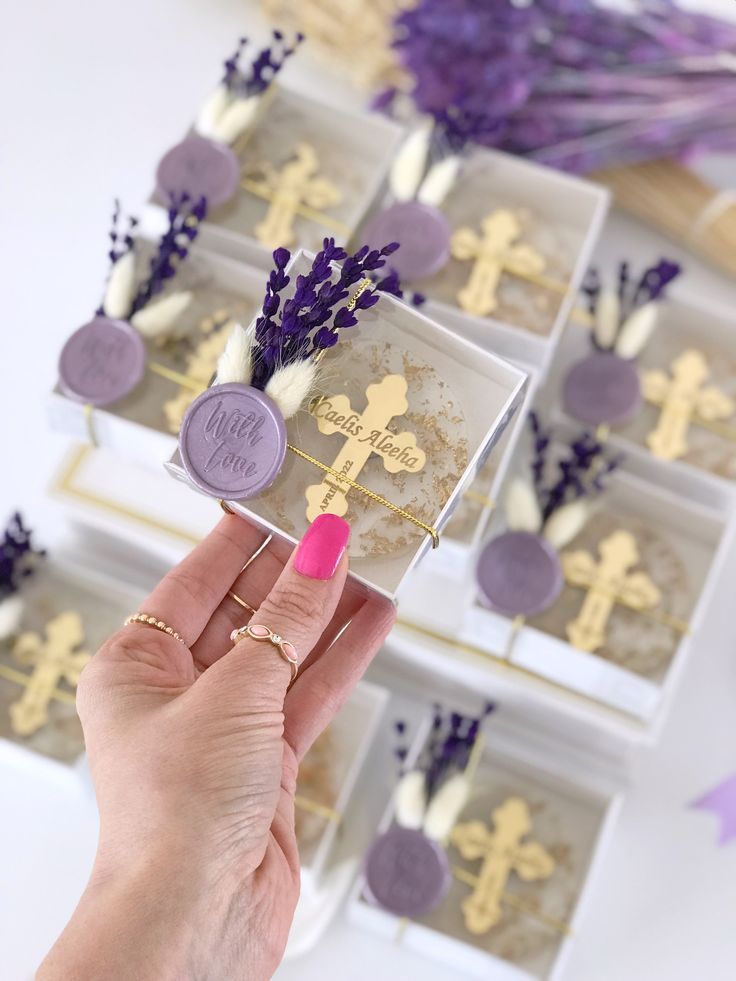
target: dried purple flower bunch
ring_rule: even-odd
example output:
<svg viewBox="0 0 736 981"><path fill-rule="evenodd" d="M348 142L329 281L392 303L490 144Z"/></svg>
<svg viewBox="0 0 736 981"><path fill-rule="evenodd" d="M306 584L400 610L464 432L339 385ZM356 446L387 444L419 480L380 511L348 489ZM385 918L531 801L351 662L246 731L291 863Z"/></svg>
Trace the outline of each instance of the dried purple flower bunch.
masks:
<svg viewBox="0 0 736 981"><path fill-rule="evenodd" d="M589 432L583 432L564 446L561 452L555 454L554 465L551 458L552 432L543 427L536 412L530 412L529 419L532 436L532 448L530 464L531 480L519 474L510 480L503 505L509 534L524 533L545 541L558 552L572 541L585 525L590 515L592 499L605 490L607 480L622 462L622 456L606 456L604 444Z"/></svg>
<svg viewBox="0 0 736 981"><path fill-rule="evenodd" d="M547 520L564 506L577 501L595 496L604 491L607 478L618 468L623 460L621 455L610 457L606 456L604 443L588 432L583 432L566 444L562 455L556 460L555 475L551 481L545 482L545 477L550 465L551 430L543 428L537 413L533 411L528 414L533 437L533 452L531 466L534 488L540 505L543 521Z"/></svg>
<svg viewBox="0 0 736 981"><path fill-rule="evenodd" d="M35 548L32 539L32 531L25 526L20 512L16 512L11 517L3 533L0 542L0 602L17 591L24 579L33 574L38 564L38 560L45 557L45 551Z"/></svg>
<svg viewBox="0 0 736 981"><path fill-rule="evenodd" d="M379 250L364 246L352 255L336 245L334 239L326 238L308 273L297 276L292 295L286 300L281 295L292 280L285 270L292 254L283 247L273 253L274 267L269 277L261 314L250 331L236 325L218 363L217 383L238 382L265 391L277 404L285 418L290 418L304 403L315 382L318 356L336 344L342 331L356 325L360 314L378 302L383 283L371 280L371 275L384 266L387 258L399 247L397 243L388 244Z"/></svg>
<svg viewBox="0 0 736 981"><path fill-rule="evenodd" d="M422 758L413 770L403 773L396 789L395 798L396 821L402 827L420 830L428 837L436 841L444 841L454 825L468 798L473 774L468 772L468 765L482 725L495 706L488 702L479 716L466 716L461 713L443 710L439 705L434 705L431 731Z"/></svg>
<svg viewBox="0 0 736 981"><path fill-rule="evenodd" d="M176 275L179 266L187 257L192 244L198 235L201 222L206 218L207 204L204 198L194 201L185 193L170 201L167 211L168 227L160 239L155 252L150 261L148 276L139 286L132 305L133 314L142 308L157 294L162 291L167 282Z"/></svg>
<svg viewBox="0 0 736 981"><path fill-rule="evenodd" d="M602 351L611 351L623 358L632 359L638 355L647 343L656 324L657 305L665 296L667 288L681 274L681 266L663 257L656 264L646 268L638 278L631 275L628 262L620 262L615 290L603 285L597 270L591 270L582 287L593 322L592 338L595 347Z"/></svg>
<svg viewBox="0 0 736 981"><path fill-rule="evenodd" d="M248 42L246 37L240 38L236 51L224 62L225 72L223 78L223 84L232 95L243 98L260 94L266 90L293 54L304 40L304 35L298 32L293 41L287 42L282 32L275 29L272 33L272 44L260 50L251 63L244 69L241 65L241 59Z"/></svg>
<svg viewBox="0 0 736 981"><path fill-rule="evenodd" d="M395 48L413 80L411 95L417 110L430 116L455 153L470 141L524 155L559 168L579 172L662 157L688 158L699 151L728 151L736 148L736 73L732 70L736 43L736 26L705 15L682 10L671 0L636 0L630 13L599 6L591 0L421 0L397 18ZM378 104L391 107L397 93L382 92Z"/></svg>
<svg viewBox="0 0 736 981"><path fill-rule="evenodd" d="M111 266L102 303L97 311L98 316L127 320L146 338L162 337L169 332L193 298L189 291L174 292L157 301L153 300L176 274L181 263L187 258L191 245L196 238L207 209L204 197L194 202L185 194L171 200L168 210L168 226L158 243L150 261L148 274L140 283L136 284L136 241L134 233L139 221L131 216L127 216L125 229L121 230L122 214L119 202L115 201L110 239L109 255Z"/></svg>
<svg viewBox="0 0 736 981"><path fill-rule="evenodd" d="M45 556L45 552L34 547L32 540L32 532L24 525L20 513L16 512L11 517L0 539L0 641L16 633L20 625L23 608L23 602L18 594L23 581L35 572L40 560Z"/></svg>
<svg viewBox="0 0 736 981"><path fill-rule="evenodd" d="M272 44L260 50L251 63L244 67L241 63L243 53L248 43L247 38L241 38L235 51L224 63L224 74L217 86L201 107L194 124L195 132L200 136L225 145L232 145L253 125L261 106L264 94L304 39L302 34L297 34L293 42L287 42L280 31L273 31Z"/></svg>
<svg viewBox="0 0 736 981"><path fill-rule="evenodd" d="M479 716L466 716L455 711L446 711L438 704L434 704L431 733L422 765L426 775L427 790L430 796L451 774L464 771L484 720L495 710L495 704L488 702Z"/></svg>

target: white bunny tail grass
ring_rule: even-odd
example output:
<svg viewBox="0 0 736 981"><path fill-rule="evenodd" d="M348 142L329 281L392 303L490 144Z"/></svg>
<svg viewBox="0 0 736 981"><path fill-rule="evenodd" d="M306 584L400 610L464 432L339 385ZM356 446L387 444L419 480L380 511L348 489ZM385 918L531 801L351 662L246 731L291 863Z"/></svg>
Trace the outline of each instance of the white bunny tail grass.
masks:
<svg viewBox="0 0 736 981"><path fill-rule="evenodd" d="M424 204L436 207L440 207L449 192L456 182L461 163L460 156L450 156L432 166L420 187L417 196L418 201Z"/></svg>
<svg viewBox="0 0 736 981"><path fill-rule="evenodd" d="M621 309L618 294L611 290L603 290L596 303L593 333L598 346L605 350L609 350L613 348L620 324Z"/></svg>
<svg viewBox="0 0 736 981"><path fill-rule="evenodd" d="M135 255L131 250L121 256L113 265L110 272L103 302L103 309L106 316L116 319L125 319L129 315L135 292Z"/></svg>
<svg viewBox="0 0 736 981"><path fill-rule="evenodd" d="M417 830L421 829L423 824L427 807L425 774L416 770L407 773L400 779L396 787L394 795L396 821L402 827Z"/></svg>
<svg viewBox="0 0 736 981"><path fill-rule="evenodd" d="M238 98L232 101L226 108L214 125L212 137L224 143L234 143L243 132L252 124L258 108L260 97L256 95L244 99Z"/></svg>
<svg viewBox="0 0 736 981"><path fill-rule="evenodd" d="M431 128L427 125L422 125L409 134L399 150L390 171L389 180L390 190L396 200L402 202L411 200L416 193L425 170L431 134Z"/></svg>
<svg viewBox="0 0 736 981"><path fill-rule="evenodd" d="M430 801L423 825L423 830L428 837L436 841L443 841L448 837L468 799L470 789L468 780L463 773L457 773L452 776L435 792Z"/></svg>
<svg viewBox="0 0 736 981"><path fill-rule="evenodd" d="M560 550L567 546L583 529L590 515L590 505L585 499L578 499L559 508L549 517L543 528L543 535L555 549Z"/></svg>
<svg viewBox="0 0 736 981"><path fill-rule="evenodd" d="M147 339L159 338L171 332L175 326L178 319L188 307L192 299L192 293L188 291L180 291L169 295L159 300L150 302L130 318L132 325Z"/></svg>
<svg viewBox="0 0 736 981"><path fill-rule="evenodd" d="M202 105L194 124L194 130L200 136L208 138L216 138L216 126L228 106L230 99L229 93L225 85L221 83L211 94Z"/></svg>
<svg viewBox="0 0 736 981"><path fill-rule="evenodd" d="M520 477L516 477L511 480L505 499L504 508L509 529L513 531L524 531L538 534L543 524L541 509L535 491L530 482Z"/></svg>
<svg viewBox="0 0 736 981"><path fill-rule="evenodd" d="M0 640L4 640L16 633L19 628L24 607L23 602L19 595L11 595L0 602Z"/></svg>
<svg viewBox="0 0 736 981"><path fill-rule="evenodd" d="M615 347L615 353L625 359L632 359L638 356L648 342L656 326L658 312L657 305L653 300L633 311L621 327Z"/></svg>
<svg viewBox="0 0 736 981"><path fill-rule="evenodd" d="M249 385L252 375L252 348L255 330L254 325L246 329L239 323L234 323L224 349L217 362L216 384L223 384L236 382Z"/></svg>
<svg viewBox="0 0 736 981"><path fill-rule="evenodd" d="M317 366L312 360L305 360L288 364L276 370L265 388L265 392L277 405L285 419L291 418L306 402L314 386L317 375Z"/></svg>

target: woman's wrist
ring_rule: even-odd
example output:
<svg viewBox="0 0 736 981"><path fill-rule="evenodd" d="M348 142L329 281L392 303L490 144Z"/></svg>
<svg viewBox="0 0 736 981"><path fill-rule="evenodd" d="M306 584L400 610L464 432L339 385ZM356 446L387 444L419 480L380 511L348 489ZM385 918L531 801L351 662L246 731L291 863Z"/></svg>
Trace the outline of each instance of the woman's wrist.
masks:
<svg viewBox="0 0 736 981"><path fill-rule="evenodd" d="M114 866L107 860L97 860L91 878L67 927L45 960L38 974L39 981L55 981L59 979L122 981L134 977L143 981L183 981L198 974L196 967L201 961L203 940L210 933L208 920L218 915L213 903L207 901L205 884L201 877L202 864L198 860L186 861L186 856L169 853L153 854L140 853L132 863ZM218 905L223 897L215 893Z"/></svg>

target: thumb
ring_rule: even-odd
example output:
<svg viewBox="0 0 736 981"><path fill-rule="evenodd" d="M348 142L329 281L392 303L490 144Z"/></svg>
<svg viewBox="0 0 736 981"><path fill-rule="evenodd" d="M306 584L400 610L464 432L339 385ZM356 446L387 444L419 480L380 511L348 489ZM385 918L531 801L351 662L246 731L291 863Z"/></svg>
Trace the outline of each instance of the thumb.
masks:
<svg viewBox="0 0 736 981"><path fill-rule="evenodd" d="M207 687L217 700L218 710L239 716L282 711L285 695L293 676L293 669L286 658L295 658L299 665L303 662L330 623L344 588L348 569L346 550L350 535L349 524L336 515L326 514L316 517L268 595L248 623L258 633L270 632L260 640L244 634L231 650L207 669L195 686Z"/></svg>

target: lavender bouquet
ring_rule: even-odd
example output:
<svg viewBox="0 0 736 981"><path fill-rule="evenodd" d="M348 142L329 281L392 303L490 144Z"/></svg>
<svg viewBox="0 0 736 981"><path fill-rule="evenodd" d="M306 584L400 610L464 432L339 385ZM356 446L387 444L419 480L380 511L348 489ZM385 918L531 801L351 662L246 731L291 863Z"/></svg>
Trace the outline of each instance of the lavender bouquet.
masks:
<svg viewBox="0 0 736 981"><path fill-rule="evenodd" d="M285 419L291 418L303 405L314 387L321 355L338 342L342 332L356 325L361 311L369 309L378 301L380 292L401 292L396 277L390 274L381 278L371 279L399 246L396 242L371 251L366 245L352 255L336 245L334 239L326 238L308 273L297 277L293 295L282 302L282 294L291 280L285 271L292 254L282 247L273 253L274 267L269 277L261 313L250 330L236 324L218 363L216 384L236 382L264 391L276 403ZM333 271L339 262L338 276L333 282Z"/></svg>
<svg viewBox="0 0 736 981"><path fill-rule="evenodd" d="M417 109L432 118L441 136L456 150L472 142L517 153L565 170L582 172L664 156L688 160L701 151L729 151L736 148L736 25L680 9L672 0L637 0L631 13L602 7L589 0L423 0L396 19L395 49L412 79L411 96ZM380 105L393 104L396 89L381 93Z"/></svg>
<svg viewBox="0 0 736 981"><path fill-rule="evenodd" d="M194 129L200 136L227 144L235 142L253 122L262 97L289 59L304 40L304 36L299 32L292 41L287 41L282 31L272 31L271 44L260 50L249 64L243 65L243 56L248 44L248 38L240 37L236 50L225 60L223 78L199 110Z"/></svg>
<svg viewBox="0 0 736 981"><path fill-rule="evenodd" d="M22 584L36 570L39 560L45 556L45 552L34 547L31 530L25 526L21 515L17 511L11 517L0 539L0 641L17 632L23 611L23 603L19 594Z"/></svg>
<svg viewBox="0 0 736 981"><path fill-rule="evenodd" d="M115 201L110 234L110 248L108 253L111 265L103 299L96 315L129 321L142 336L151 339L161 337L170 332L193 298L190 291L171 292L164 298L156 299L170 280L176 276L179 266L187 257L206 214L206 201L202 198L194 202L187 194L171 201L167 210L167 226L150 259L148 272L140 282L136 283L136 272L138 243L134 235L138 222L134 216L123 218L119 201Z"/></svg>
<svg viewBox="0 0 736 981"><path fill-rule="evenodd" d="M411 770L405 771L406 748L401 740L394 752L400 765L400 777L395 793L396 822L402 827L421 830L433 840L444 841L451 830L468 798L473 774L469 768L470 759L479 737L482 726L495 707L492 703L487 703L479 716L467 716L455 711L445 711L439 703L434 705L429 739L420 759ZM396 725L398 735L403 736L406 730L405 723L399 721Z"/></svg>

